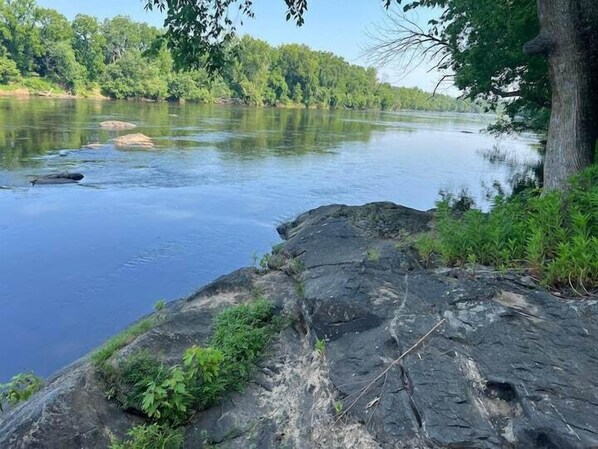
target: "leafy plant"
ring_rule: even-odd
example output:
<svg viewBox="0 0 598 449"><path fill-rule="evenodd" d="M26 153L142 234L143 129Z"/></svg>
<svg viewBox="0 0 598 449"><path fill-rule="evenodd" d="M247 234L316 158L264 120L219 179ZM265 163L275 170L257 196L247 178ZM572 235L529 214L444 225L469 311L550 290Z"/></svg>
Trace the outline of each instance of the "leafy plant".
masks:
<svg viewBox="0 0 598 449"><path fill-rule="evenodd" d="M106 359L97 367L107 386L108 396L117 399L124 408L138 410L150 418L154 423L177 427L185 424L193 411L198 410L215 402L228 391L241 389L244 385L271 338L283 325L282 320L274 316L273 304L264 299L258 299L252 302L225 309L215 319L214 333L207 347L192 346L185 351L181 364L167 367L148 351L138 351L127 358L114 363L106 363Z"/></svg>
<svg viewBox="0 0 598 449"><path fill-rule="evenodd" d="M256 363L262 354L271 338L280 330L281 324L274 316L274 308L271 302L264 299L259 299L250 303L241 304L223 311L216 317L213 336L210 341L210 346L222 352L223 358L218 378L211 386L211 391L203 391L209 400L216 400L222 391L237 390L242 388L249 377Z"/></svg>
<svg viewBox="0 0 598 449"><path fill-rule="evenodd" d="M335 401L333 404L334 409L336 414L339 415L343 412L344 408L344 405L342 401Z"/></svg>
<svg viewBox="0 0 598 449"><path fill-rule="evenodd" d="M154 310L160 312L158 311L162 311L166 306L166 301L163 299L159 300L154 304Z"/></svg>
<svg viewBox="0 0 598 449"><path fill-rule="evenodd" d="M182 429L174 429L167 426L156 424L146 424L133 427L127 434L129 438L123 441L115 441L110 445L110 449L180 449L184 441Z"/></svg>
<svg viewBox="0 0 598 449"><path fill-rule="evenodd" d="M474 262L499 267L503 270L507 268L527 269L545 284L557 287L569 287L581 294L598 287L598 164L571 180L569 189L563 192L557 191L544 192L541 196L537 190L531 190L510 198L496 197L491 211L487 214L475 209L467 210L460 215L455 213L450 201L445 198L438 203L437 234L416 239L416 246L424 260L432 252L438 252L446 264L453 265L463 265Z"/></svg>
<svg viewBox="0 0 598 449"><path fill-rule="evenodd" d="M6 403L13 405L28 399L36 392L40 390L43 386L43 380L39 377L32 373L21 373L12 377L8 383L0 384L0 411L3 411L3 404Z"/></svg>

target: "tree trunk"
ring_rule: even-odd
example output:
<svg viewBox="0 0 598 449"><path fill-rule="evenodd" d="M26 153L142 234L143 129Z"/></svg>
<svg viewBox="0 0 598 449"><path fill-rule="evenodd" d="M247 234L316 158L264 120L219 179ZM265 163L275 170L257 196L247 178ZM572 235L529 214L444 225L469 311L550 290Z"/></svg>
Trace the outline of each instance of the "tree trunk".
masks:
<svg viewBox="0 0 598 449"><path fill-rule="evenodd" d="M536 48L532 45L525 49L529 53L546 53L549 63L549 73L552 90L552 105L544 169L544 188L549 189L562 189L567 187L567 178L594 163L596 141L598 137L598 0L537 0L539 18L541 26L541 36L535 40Z"/></svg>

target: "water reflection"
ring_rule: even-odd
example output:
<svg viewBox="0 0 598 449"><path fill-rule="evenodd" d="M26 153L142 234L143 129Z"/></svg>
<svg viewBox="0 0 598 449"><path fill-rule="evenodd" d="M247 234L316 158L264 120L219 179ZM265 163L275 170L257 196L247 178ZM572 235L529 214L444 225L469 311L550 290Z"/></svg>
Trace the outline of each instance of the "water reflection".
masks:
<svg viewBox="0 0 598 449"><path fill-rule="evenodd" d="M0 194L0 382L19 371L32 370L45 375L83 354L144 313L149 312L156 300L180 297L220 275L250 263L254 253L266 253L277 240L276 225L308 209L330 203L358 204L373 201L388 200L424 210L433 206L440 189L455 191L467 186L480 204L485 205L479 183L507 182L518 162L497 155L484 157L479 150L496 145L496 138L478 132L486 126L484 118L472 115L270 109L167 104L1 98L0 103L0 186L11 187ZM149 151L119 151L108 141L120 133L100 129L98 125L103 120L123 120L138 124L135 130L153 138L157 146ZM30 186L29 179L56 171L76 171L86 175L80 185ZM529 157L531 140L503 139L500 145L519 157ZM108 143L98 148L81 149L86 143Z"/></svg>

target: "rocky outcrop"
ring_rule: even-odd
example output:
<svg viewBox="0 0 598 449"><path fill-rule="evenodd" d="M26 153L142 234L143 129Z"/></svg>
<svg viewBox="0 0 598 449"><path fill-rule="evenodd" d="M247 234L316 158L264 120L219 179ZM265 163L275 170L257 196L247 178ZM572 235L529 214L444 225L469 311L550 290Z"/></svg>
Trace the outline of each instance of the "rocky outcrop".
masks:
<svg viewBox="0 0 598 449"><path fill-rule="evenodd" d="M154 144L151 138L140 133L136 133L134 134L128 134L117 137L112 140L117 149L150 149L154 147Z"/></svg>
<svg viewBox="0 0 598 449"><path fill-rule="evenodd" d="M250 448L589 448L598 447L598 302L560 299L516 276L501 274L479 266L474 270L423 269L408 242L409 237L427 229L432 215L387 203L377 203L359 207L327 206L309 212L278 228L285 242L269 260L270 270L243 269L217 280L189 298L172 303L155 328L141 336L121 351L121 358L140 348L149 348L169 363L179 359L185 347L207 340L214 314L228 305L250 300L256 291L270 298L294 323L282 332L261 364L253 382L243 392L231 394L217 406L199 413L185 431L185 447ZM112 436L120 436L140 418L124 413L106 398L89 362L84 359L53 377L44 389L26 403L0 416L0 448L106 448ZM323 352L314 350L315 338L326 340Z"/></svg>
<svg viewBox="0 0 598 449"><path fill-rule="evenodd" d="M132 129L136 128L136 125L132 123L127 122L110 120L111 121L104 121L100 123L100 127L105 129L114 130Z"/></svg>

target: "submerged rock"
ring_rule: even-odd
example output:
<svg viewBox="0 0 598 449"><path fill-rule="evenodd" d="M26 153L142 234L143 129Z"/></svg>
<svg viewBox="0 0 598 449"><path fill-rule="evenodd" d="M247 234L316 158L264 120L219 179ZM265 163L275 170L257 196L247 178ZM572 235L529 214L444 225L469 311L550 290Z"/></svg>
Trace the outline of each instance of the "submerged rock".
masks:
<svg viewBox="0 0 598 449"><path fill-rule="evenodd" d="M57 173L44 176L31 181L32 185L41 184L61 184L76 183L84 178L84 175L77 173Z"/></svg>
<svg viewBox="0 0 598 449"><path fill-rule="evenodd" d="M310 211L278 229L286 240L276 251L271 270L242 269L216 280L187 299L172 303L156 327L134 340L116 356L125 357L140 349L149 349L167 363L175 363L189 345L206 343L215 314L226 306L251 300L256 291L272 300L294 323L282 332L245 391L230 394L220 404L198 414L185 429L185 448L201 448L213 444L220 448L506 448L589 448L598 446L598 301L560 300L542 289L483 270L456 278L447 270L425 270L407 243L410 236L426 230L432 215L388 203L376 203L359 207L327 206ZM107 448L111 436L123 437L127 428L141 419L126 413L106 398L89 362L84 359L54 376L43 390L21 405L0 416L0 448ZM315 338L325 340L325 349L314 351ZM437 325L437 329L412 350L413 345Z"/></svg>
<svg viewBox="0 0 598 449"><path fill-rule="evenodd" d="M104 121L100 123L100 127L105 129L116 130L129 129L133 129L137 127L138 126L132 123L120 121L114 121L110 120L112 121Z"/></svg>
<svg viewBox="0 0 598 449"><path fill-rule="evenodd" d="M151 138L140 133L136 133L134 134L129 134L117 137L112 140L117 148L122 149L150 149L154 147L154 144Z"/></svg>

